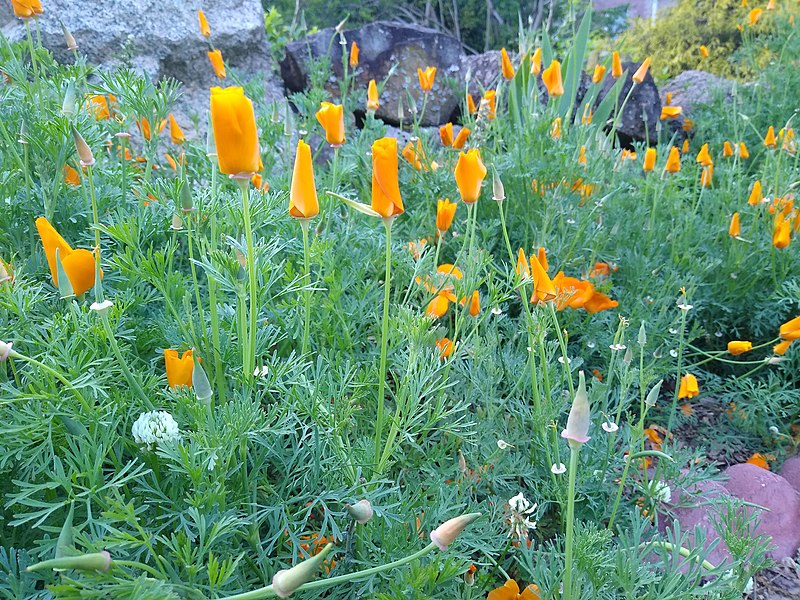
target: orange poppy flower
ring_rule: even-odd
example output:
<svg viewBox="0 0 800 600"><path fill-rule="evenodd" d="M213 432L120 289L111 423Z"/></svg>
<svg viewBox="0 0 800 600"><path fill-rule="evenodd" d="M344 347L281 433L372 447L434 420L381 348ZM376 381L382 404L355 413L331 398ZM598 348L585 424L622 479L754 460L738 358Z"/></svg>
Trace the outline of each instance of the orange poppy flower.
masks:
<svg viewBox="0 0 800 600"><path fill-rule="evenodd" d="M375 141L372 146L372 209L379 213L383 218L393 217L403 213L404 209L399 187L398 170L397 140L393 138L382 138Z"/></svg>
<svg viewBox="0 0 800 600"><path fill-rule="evenodd" d="M477 202L479 197L482 183L487 174L487 170L481 159L480 152L476 147L466 152L461 152L454 172L456 181L462 200L466 203L471 204Z"/></svg>
<svg viewBox="0 0 800 600"><path fill-rule="evenodd" d="M762 188L761 184L759 180L756 180L752 186L750 194L748 198L748 204L752 206L758 205L761 201L763 197L762 192Z"/></svg>
<svg viewBox="0 0 800 600"><path fill-rule="evenodd" d="M699 48L699 52L702 58L704 58L704 59L709 57L709 53L708 48L704 45L700 45Z"/></svg>
<svg viewBox="0 0 800 600"><path fill-rule="evenodd" d="M349 56L349 66L352 68L356 68L359 63L359 54L360 50L356 42L354 40L351 45Z"/></svg>
<svg viewBox="0 0 800 600"><path fill-rule="evenodd" d="M740 237L740 224L739 213L735 212L732 217L729 227L729 237Z"/></svg>
<svg viewBox="0 0 800 600"><path fill-rule="evenodd" d="M64 180L66 184L72 187L78 187L81 182L80 176L77 170L67 164L65 164L62 170L64 176Z"/></svg>
<svg viewBox="0 0 800 600"><path fill-rule="evenodd" d="M439 350L440 360L448 359L452 354L454 349L454 345L452 341L445 337L436 342L436 346Z"/></svg>
<svg viewBox="0 0 800 600"><path fill-rule="evenodd" d="M723 157L730 157L734 156L734 151L733 147L730 142L726 140L723 144Z"/></svg>
<svg viewBox="0 0 800 600"><path fill-rule="evenodd" d="M800 339L800 315L782 324L779 330L779 335L782 340L791 341L796 339Z"/></svg>
<svg viewBox="0 0 800 600"><path fill-rule="evenodd" d="M656 148L647 148L645 155L643 166L643 170L646 172L650 172L654 169L656 161Z"/></svg>
<svg viewBox="0 0 800 600"><path fill-rule="evenodd" d="M192 388L192 376L194 365L192 349L186 350L179 358L178 351L171 349L165 349L164 354L166 374L169 387L176 388L183 386Z"/></svg>
<svg viewBox="0 0 800 600"><path fill-rule="evenodd" d="M709 144L707 143L702 146L696 158L696 160L701 166L706 167L713 165L713 161L709 152Z"/></svg>
<svg viewBox="0 0 800 600"><path fill-rule="evenodd" d="M550 65L542 73L542 80L547 89L549 96L554 97L559 97L563 95L564 91L561 68L561 64L558 60L553 60Z"/></svg>
<svg viewBox="0 0 800 600"><path fill-rule="evenodd" d="M661 111L660 120L673 119L679 117L682 113L682 107L678 106L664 106Z"/></svg>
<svg viewBox="0 0 800 600"><path fill-rule="evenodd" d="M445 147L452 147L453 143L453 124L449 122L440 127L439 130L440 139L442 143Z"/></svg>
<svg viewBox="0 0 800 600"><path fill-rule="evenodd" d="M213 69L216 76L221 80L226 78L226 70L224 62L221 51L218 49L214 49L207 53Z"/></svg>
<svg viewBox="0 0 800 600"><path fill-rule="evenodd" d="M463 149L464 146L471 132L467 127L462 127L458 134L456 136L452 143L452 147L456 149Z"/></svg>
<svg viewBox="0 0 800 600"><path fill-rule="evenodd" d="M540 264L545 271L548 271L549 267L546 251L545 247L538 247L537 258Z"/></svg>
<svg viewBox="0 0 800 600"><path fill-rule="evenodd" d="M760 453L756 452L745 462L751 464L766 470L770 470L769 464L764 455Z"/></svg>
<svg viewBox="0 0 800 600"><path fill-rule="evenodd" d="M622 76L623 72L619 52L615 50L612 54L612 75L614 78L618 78Z"/></svg>
<svg viewBox="0 0 800 600"><path fill-rule="evenodd" d="M730 341L727 345L727 351L732 355L737 356L747 352L751 351L753 347L751 341Z"/></svg>
<svg viewBox="0 0 800 600"><path fill-rule="evenodd" d="M603 65L596 65L593 72L592 79L593 84L597 84L601 82L604 76L607 68Z"/></svg>
<svg viewBox="0 0 800 600"><path fill-rule="evenodd" d="M701 173L701 178L700 182L702 187L712 187L714 166L713 164L706 167L704 167Z"/></svg>
<svg viewBox="0 0 800 600"><path fill-rule="evenodd" d="M681 167L680 154L677 148L673 146L670 150L667 161L665 165L665 172L672 173L676 173L680 171Z"/></svg>
<svg viewBox="0 0 800 600"><path fill-rule="evenodd" d="M550 135L552 139L557 140L561 138L562 132L562 121L561 117L557 117L552 123L550 131Z"/></svg>
<svg viewBox="0 0 800 600"><path fill-rule="evenodd" d="M651 57L647 57L640 65L636 71L631 78L634 83L638 84L642 84L647 74L652 61Z"/></svg>
<svg viewBox="0 0 800 600"><path fill-rule="evenodd" d="M777 146L777 141L773 126L770 126L764 139L764 145L769 148L773 149Z"/></svg>
<svg viewBox="0 0 800 600"><path fill-rule="evenodd" d="M739 157L743 159L748 159L750 155L748 150L744 142L740 142L739 145Z"/></svg>
<svg viewBox="0 0 800 600"><path fill-rule="evenodd" d="M334 147L338 147L345 143L345 129L343 108L341 105L337 105L327 102L322 102L321 107L316 113L316 118L325 131L327 143Z"/></svg>
<svg viewBox="0 0 800 600"><path fill-rule="evenodd" d="M599 312L615 308L619 306L619 302L611 299L611 298L604 294L595 290L591 297L584 303L583 308L588 312L593 314Z"/></svg>
<svg viewBox="0 0 800 600"><path fill-rule="evenodd" d="M691 399L699 394L699 386L696 377L692 374L687 374L681 377L678 396L679 399L687 398Z"/></svg>
<svg viewBox="0 0 800 600"><path fill-rule="evenodd" d="M475 102L471 94L468 93L466 96L467 109L469 114L473 114L477 112L477 108L475 104Z"/></svg>
<svg viewBox="0 0 800 600"><path fill-rule="evenodd" d="M253 104L245 95L242 87L231 87L227 88L211 87L210 94L211 122L213 130L218 163L221 172L232 176L247 174L248 178L254 173L260 171L260 152L258 135Z"/></svg>
<svg viewBox="0 0 800 600"><path fill-rule="evenodd" d="M521 592L517 583L513 580L507 580L504 585L489 592L486 600L541 600L538 586L532 584L528 586Z"/></svg>
<svg viewBox="0 0 800 600"><path fill-rule="evenodd" d="M178 145L182 143L185 139L184 133L171 112L169 115L169 125L170 135L172 143Z"/></svg>
<svg viewBox="0 0 800 600"><path fill-rule="evenodd" d="M791 221L782 214L784 213L779 213L776 217L774 226L772 243L775 248L783 249L789 246L791 242Z"/></svg>
<svg viewBox="0 0 800 600"><path fill-rule="evenodd" d="M368 85L367 96L367 111L377 111L380 106L377 85L374 79L371 79Z"/></svg>
<svg viewBox="0 0 800 600"><path fill-rule="evenodd" d="M487 90L484 95L483 99L481 101L481 113L485 115L487 119L492 120L496 118L496 90Z"/></svg>
<svg viewBox="0 0 800 600"><path fill-rule="evenodd" d="M310 145L299 139L298 143L291 185L289 209L289 216L300 219L309 219L319 215L319 207L314 177Z"/></svg>
<svg viewBox="0 0 800 600"><path fill-rule="evenodd" d="M504 78L508 81L513 80L515 73L514 68L509 56L505 48L501 48L501 71Z"/></svg>
<svg viewBox="0 0 800 600"><path fill-rule="evenodd" d="M547 302L553 300L557 297L557 291L552 281L536 256L530 256L530 263L531 275L534 281L534 292L530 302Z"/></svg>
<svg viewBox="0 0 800 600"><path fill-rule="evenodd" d="M211 30L209 24L205 15L202 10L198 10L197 15L198 13L199 26L201 35L207 38L211 36Z"/></svg>
<svg viewBox="0 0 800 600"><path fill-rule="evenodd" d="M86 249L73 249L55 229L45 217L38 217L35 222L44 250L54 285L58 288L58 265L56 259L56 252L66 274L74 294L80 296L93 287L95 282L95 275L96 263L94 254Z"/></svg>
<svg viewBox="0 0 800 600"><path fill-rule="evenodd" d="M436 227L441 235L451 227L457 207L457 204L449 201L449 199L439 199L437 204Z"/></svg>
<svg viewBox="0 0 800 600"><path fill-rule="evenodd" d="M418 67L417 71L419 84L423 92L427 93L431 91L434 84L437 68L435 67L427 67L424 71Z"/></svg>
<svg viewBox="0 0 800 600"><path fill-rule="evenodd" d="M538 76L542 70L542 49L538 46L531 57L531 65L530 74L534 76Z"/></svg>

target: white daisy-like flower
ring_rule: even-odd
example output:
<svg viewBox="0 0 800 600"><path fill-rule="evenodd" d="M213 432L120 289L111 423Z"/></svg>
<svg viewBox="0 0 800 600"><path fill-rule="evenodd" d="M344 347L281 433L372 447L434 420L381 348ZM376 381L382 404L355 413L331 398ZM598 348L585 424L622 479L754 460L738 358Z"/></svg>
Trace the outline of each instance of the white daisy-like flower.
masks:
<svg viewBox="0 0 800 600"><path fill-rule="evenodd" d="M613 344L608 347L613 351L621 351L626 349L627 347L626 345L620 343L614 344Z"/></svg>
<svg viewBox="0 0 800 600"><path fill-rule="evenodd" d="M515 537L521 540L528 540L528 530L536 528L536 522L528 518L537 508L537 504L529 502L521 492L507 501L512 514L509 519L510 525L510 529L508 537Z"/></svg>
<svg viewBox="0 0 800 600"><path fill-rule="evenodd" d="M99 302L93 302L90 307L90 311L91 310L99 312L106 310L112 306L113 306L113 302L107 299L103 300L105 301Z"/></svg>
<svg viewBox="0 0 800 600"><path fill-rule="evenodd" d="M508 449L509 448L514 448L515 446L501 439L498 439L496 443L499 449L504 450Z"/></svg>
<svg viewBox="0 0 800 600"><path fill-rule="evenodd" d="M616 423L609 421L607 421L601 424L602 429L608 433L612 433L617 431L619 428Z"/></svg>
<svg viewBox="0 0 800 600"><path fill-rule="evenodd" d="M180 440L181 436L177 423L169 412L165 411L153 411L142 413L133 425L131 431L135 442L149 448L154 445L172 443Z"/></svg>
<svg viewBox="0 0 800 600"><path fill-rule="evenodd" d="M562 463L554 463L551 467L551 472L554 474L558 475L562 474L566 472L566 466Z"/></svg>

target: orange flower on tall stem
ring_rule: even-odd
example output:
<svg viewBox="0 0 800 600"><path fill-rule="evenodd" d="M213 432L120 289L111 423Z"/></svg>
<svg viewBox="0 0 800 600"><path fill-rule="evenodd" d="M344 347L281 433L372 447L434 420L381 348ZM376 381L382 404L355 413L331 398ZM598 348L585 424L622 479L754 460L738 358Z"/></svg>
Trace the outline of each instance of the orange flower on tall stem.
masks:
<svg viewBox="0 0 800 600"><path fill-rule="evenodd" d="M729 233L730 237L740 237L740 224L739 213L735 212L732 217L729 228Z"/></svg>
<svg viewBox="0 0 800 600"><path fill-rule="evenodd" d="M450 339L446 338L442 338L436 342L436 347L438 348L440 360L444 360L448 358L452 355L454 348L454 343Z"/></svg>
<svg viewBox="0 0 800 600"><path fill-rule="evenodd" d="M505 48L501 48L501 71L504 78L508 81L512 80L514 78L515 72L513 65L509 56Z"/></svg>
<svg viewBox="0 0 800 600"><path fill-rule="evenodd" d="M332 147L338 147L345 143L345 129L343 109L342 105L338 105L327 102L321 102L321 108L317 111L315 116L324 129L326 134L326 140Z"/></svg>
<svg viewBox="0 0 800 600"><path fill-rule="evenodd" d="M207 53L213 69L216 76L221 80L226 78L226 70L224 62L221 51L218 49L214 49Z"/></svg>
<svg viewBox="0 0 800 600"><path fill-rule="evenodd" d="M427 67L424 71L418 67L417 71L419 84L423 92L427 93L431 91L433 87L437 69L436 67Z"/></svg>
<svg viewBox="0 0 800 600"><path fill-rule="evenodd" d="M452 202L445 198L446 199L439 199L437 204L436 226L440 235L448 231L452 224L457 208L457 204Z"/></svg>
<svg viewBox="0 0 800 600"><path fill-rule="evenodd" d="M614 78L618 78L622 76L623 72L620 56L618 51L614 51L612 54L612 75Z"/></svg>
<svg viewBox="0 0 800 600"><path fill-rule="evenodd" d="M201 35L207 38L211 36L211 31L210 26L206 17L202 10L198 10L197 15L198 15L199 25Z"/></svg>
<svg viewBox="0 0 800 600"><path fill-rule="evenodd" d="M603 65L596 65L593 70L592 81L594 84L598 84L602 81L606 71L606 67Z"/></svg>
<svg viewBox="0 0 800 600"><path fill-rule="evenodd" d="M290 216L299 219L309 219L319 215L319 207L314 177L310 145L299 139L297 147L291 186L289 209Z"/></svg>
<svg viewBox="0 0 800 600"><path fill-rule="evenodd" d="M470 128L462 127L457 135L453 141L452 147L456 149L463 149L466 143L471 132Z"/></svg>
<svg viewBox="0 0 800 600"><path fill-rule="evenodd" d="M369 81L367 93L367 111L377 111L380 106L377 85L374 79Z"/></svg>
<svg viewBox="0 0 800 600"><path fill-rule="evenodd" d="M748 204L752 206L757 206L761 201L763 197L762 192L762 187L760 181L756 180L753 185L750 193L748 199Z"/></svg>
<svg viewBox="0 0 800 600"><path fill-rule="evenodd" d="M349 56L349 66L352 68L356 68L359 63L359 54L360 50L356 42L354 40L351 45Z"/></svg>
<svg viewBox="0 0 800 600"><path fill-rule="evenodd" d="M656 161L656 148L647 148L643 164L643 171L648 172L653 171Z"/></svg>
<svg viewBox="0 0 800 600"><path fill-rule="evenodd" d="M686 374L681 378L678 395L679 399L687 398L691 399L699 394L699 386L696 377L692 374Z"/></svg>
<svg viewBox="0 0 800 600"><path fill-rule="evenodd" d="M636 84L642 84L648 73L648 71L652 61L651 57L647 57L640 65L636 71L631 77L632 81Z"/></svg>
<svg viewBox="0 0 800 600"><path fill-rule="evenodd" d="M665 172L672 173L677 173L680 171L681 167L680 153L674 145L670 150L667 161L665 165Z"/></svg>
<svg viewBox="0 0 800 600"><path fill-rule="evenodd" d="M542 51L541 47L537 47L531 57L531 65L530 74L534 76L538 76L542 70Z"/></svg>
<svg viewBox="0 0 800 600"><path fill-rule="evenodd" d="M461 152L454 172L457 185L462 199L465 203L470 204L477 202L480 195L480 191L482 183L486 176L487 170L481 159L480 152L476 147L466 152Z"/></svg>
<svg viewBox="0 0 800 600"><path fill-rule="evenodd" d="M486 600L541 600L538 586L531 584L521 592L516 581L508 579L504 585L489 592Z"/></svg>
<svg viewBox="0 0 800 600"><path fill-rule="evenodd" d="M73 249L56 230L45 217L36 218L35 224L40 237L54 285L59 288L59 276L58 262L60 262L75 296L80 296L93 287L95 283L96 260L94 254L86 249Z"/></svg>
<svg viewBox="0 0 800 600"><path fill-rule="evenodd" d="M776 214L772 242L774 247L780 249L785 249L791 244L791 221L782 213Z"/></svg>
<svg viewBox="0 0 800 600"><path fill-rule="evenodd" d="M171 349L165 349L164 354L166 375L169 387L174 388L185 386L191 388L192 386L192 376L194 367L193 354L193 350L187 350L179 357L177 350Z"/></svg>
<svg viewBox="0 0 800 600"><path fill-rule="evenodd" d="M542 72L542 80L545 85L550 97L558 97L563 96L564 92L561 68L561 63L554 59L549 66Z"/></svg>
<svg viewBox="0 0 800 600"><path fill-rule="evenodd" d="M254 110L252 102L245 95L241 87L220 88L212 87L210 97L211 119L219 168L222 173L233 176L245 176L249 179L252 174L260 170L260 150Z"/></svg>
<svg viewBox="0 0 800 600"><path fill-rule="evenodd" d="M768 130L763 142L766 147L773 149L777 146L777 141L775 133L773 126L769 126Z"/></svg>
<svg viewBox="0 0 800 600"><path fill-rule="evenodd" d="M485 116L488 120L492 120L496 118L496 90L487 90L484 95L483 99L481 101L481 111L479 115Z"/></svg>
<svg viewBox="0 0 800 600"><path fill-rule="evenodd" d="M170 135L172 143L178 145L183 143L185 139L185 136L183 131L177 122L172 113L169 113L169 127Z"/></svg>
<svg viewBox="0 0 800 600"><path fill-rule="evenodd" d="M81 181L80 175L76 169L69 165L65 164L62 170L64 176L64 180L66 184L72 187L77 187L80 185Z"/></svg>
<svg viewBox="0 0 800 600"><path fill-rule="evenodd" d="M375 141L372 146L372 209L385 219L393 217L403 213L404 209L399 187L397 142L396 138L382 138Z"/></svg>
<svg viewBox="0 0 800 600"><path fill-rule="evenodd" d="M751 351L753 347L751 341L737 341L729 341L727 345L727 350L731 355L737 356L747 352Z"/></svg>

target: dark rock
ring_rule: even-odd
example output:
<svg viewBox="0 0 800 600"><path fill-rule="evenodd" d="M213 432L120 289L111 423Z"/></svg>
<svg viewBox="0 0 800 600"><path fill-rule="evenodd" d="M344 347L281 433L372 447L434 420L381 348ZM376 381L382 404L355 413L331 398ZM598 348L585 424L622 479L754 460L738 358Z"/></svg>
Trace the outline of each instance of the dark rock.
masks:
<svg viewBox="0 0 800 600"><path fill-rule="evenodd" d="M359 65L355 74L355 89L365 90L371 78L380 84L392 72L380 96L380 109L375 113L377 117L390 124L399 124L398 113L400 100L410 121L408 95L421 109L423 94L418 83L417 68L437 67L435 85L429 96L422 125L437 125L448 121L460 102L464 87L464 72L461 64L462 52L460 43L454 38L436 31L418 26L386 22L375 22L361 28L344 31L347 49L354 40L360 48ZM288 91L297 92L304 90L310 85L309 60L329 57L332 76L326 83L327 90L334 98L339 96L338 82L343 77L342 58L342 44L333 29L326 29L303 39L286 45L286 56L281 62L281 75Z"/></svg>
<svg viewBox="0 0 800 600"><path fill-rule="evenodd" d="M672 93L672 105L681 106L685 113L691 113L697 106L710 103L720 96L726 100L731 98L734 82L703 71L695 70L689 70L678 75L663 86L662 93L662 98L666 98L667 93Z"/></svg>
<svg viewBox="0 0 800 600"><path fill-rule="evenodd" d="M495 88L501 76L501 53L498 51L489 51L484 53L464 56L462 59L461 65L465 75L468 79L468 91L473 97L477 104L484 91L490 89ZM518 59L514 60L512 59L515 65L518 63Z"/></svg>
<svg viewBox="0 0 800 600"><path fill-rule="evenodd" d="M622 145L627 145L634 141L643 142L654 144L657 140L657 127L659 123L662 106L658 89L649 71L642 83L636 85L617 122L617 137ZM633 83L631 77L638 68L640 63L626 62L622 64L626 78L619 96L619 105L622 106ZM605 77L597 101L597 105L608 94L617 80L612 77Z"/></svg>
<svg viewBox="0 0 800 600"><path fill-rule="evenodd" d="M729 478L725 486L729 493L747 502L761 506L767 509L760 513L760 523L755 533L770 536L775 547L770 554L773 559L778 560L794 557L800 547L800 496L788 481L779 475L749 463L744 463L731 466L724 472Z"/></svg>

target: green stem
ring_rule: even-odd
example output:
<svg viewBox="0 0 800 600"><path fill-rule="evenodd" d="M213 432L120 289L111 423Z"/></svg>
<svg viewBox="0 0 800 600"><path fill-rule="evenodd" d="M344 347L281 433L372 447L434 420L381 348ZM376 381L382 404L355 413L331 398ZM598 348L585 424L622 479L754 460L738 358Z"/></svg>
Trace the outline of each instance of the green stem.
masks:
<svg viewBox="0 0 800 600"><path fill-rule="evenodd" d="M563 600L570 600L572 596L572 561L574 529L574 512L577 463L581 444L570 441L569 487L568 491L567 504L566 539L565 544L565 568L563 580Z"/></svg>
<svg viewBox="0 0 800 600"><path fill-rule="evenodd" d="M252 378L255 366L256 344L256 314L257 294L255 260L249 198L249 178L236 179L242 195L243 215L246 243L247 257L246 255L249 279L249 334L248 339L243 345L243 365L245 379Z"/></svg>
<svg viewBox="0 0 800 600"><path fill-rule="evenodd" d="M29 23L28 19L24 19L27 36L27 39L30 53L32 66L34 74L34 79L38 82L38 68L36 59L35 54L34 46Z"/></svg>
<svg viewBox="0 0 800 600"><path fill-rule="evenodd" d="M64 385L72 391L83 407L88 411L92 410L91 406L77 388L59 372L45 364L40 362L37 360L20 353L14 351L12 358L20 359L33 365L49 373L57 379Z"/></svg>
<svg viewBox="0 0 800 600"><path fill-rule="evenodd" d="M89 183L90 197L93 217L95 238L95 244L96 260L100 262L100 240L99 217L94 184L93 179L93 168L90 164L87 168L87 176Z"/></svg>
<svg viewBox="0 0 800 600"><path fill-rule="evenodd" d="M300 223L302 231L303 237L304 265L304 279L306 286L310 285L310 269L309 246L309 231L310 219L300 219ZM305 305L304 324L302 343L302 354L306 355L308 348L310 329L310 310L311 290L306 287L304 291L304 301Z"/></svg>
<svg viewBox="0 0 800 600"><path fill-rule="evenodd" d="M649 542L643 543L638 546L638 550L644 550L648 545L657 546L669 551L675 550L675 545L668 542L657 541L655 542ZM701 560L700 557L695 557L695 561L700 563L705 570L711 571L718 568L707 560ZM678 551L680 555L686 558L689 558L691 554L690 550L683 547L678 547Z"/></svg>
<svg viewBox="0 0 800 600"><path fill-rule="evenodd" d="M209 301L209 312L210 316L216 389L219 394L221 405L226 403L226 389L222 359L217 300L217 280L212 276L207 274ZM216 250L217 237L215 207L213 207L209 216L211 235L210 247L213 254ZM218 167L215 161L212 161L211 198L212 202L216 200Z"/></svg>
<svg viewBox="0 0 800 600"><path fill-rule="evenodd" d="M113 352L118 362L129 385L136 393L144 405L152 409L152 403L150 399L145 393L133 375L129 367L122 354L108 319L107 311L103 310L101 313L103 324Z"/></svg>
<svg viewBox="0 0 800 600"><path fill-rule="evenodd" d="M377 406L377 415L374 446L375 446L375 465L379 463L381 456L381 444L384 422L384 403L386 371L387 365L389 305L390 299L391 253L391 234L393 218L383 218L386 234L385 263L384 296L383 314L381 330L381 348L379 374Z"/></svg>

